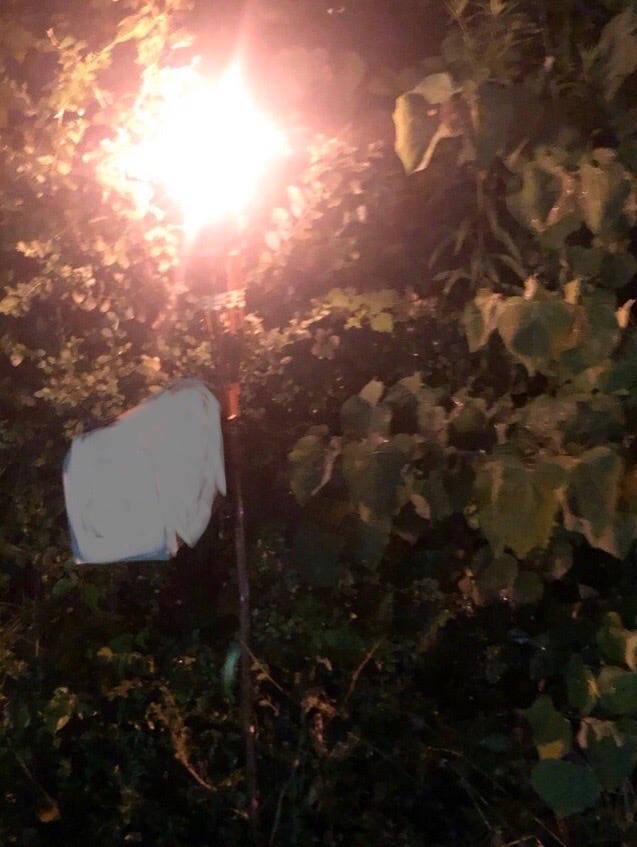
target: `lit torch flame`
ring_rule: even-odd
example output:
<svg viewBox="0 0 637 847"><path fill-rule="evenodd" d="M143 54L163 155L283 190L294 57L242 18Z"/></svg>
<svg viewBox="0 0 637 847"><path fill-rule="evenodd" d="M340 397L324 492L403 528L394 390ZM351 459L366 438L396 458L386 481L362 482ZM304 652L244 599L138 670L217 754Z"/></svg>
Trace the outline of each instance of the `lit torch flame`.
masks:
<svg viewBox="0 0 637 847"><path fill-rule="evenodd" d="M129 122L108 145L107 155L110 160L104 172L108 182L118 181L132 197L141 214L148 211L159 189L165 191L179 209L187 237L194 235L202 226L225 219L239 219L254 197L260 181L272 161L286 153L287 145L283 134L268 117L259 112L246 88L238 64L233 64L213 86L194 67L170 68L148 72Z"/></svg>

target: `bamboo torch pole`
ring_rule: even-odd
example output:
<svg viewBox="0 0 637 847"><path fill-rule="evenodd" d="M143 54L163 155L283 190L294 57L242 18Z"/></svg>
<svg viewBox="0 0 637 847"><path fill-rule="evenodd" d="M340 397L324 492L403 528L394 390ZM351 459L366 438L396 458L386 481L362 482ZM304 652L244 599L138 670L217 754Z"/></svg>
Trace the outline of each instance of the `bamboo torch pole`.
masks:
<svg viewBox="0 0 637 847"><path fill-rule="evenodd" d="M258 814L259 810L255 736L256 732L251 671L250 636L251 619L250 598L250 586L247 562L245 535L245 515L243 499L241 472L241 442L240 435L241 413L238 362L234 362L225 390L225 416L228 439L228 462L230 489L234 507L234 536L239 602L240 658L240 712L242 729L244 737L248 815L253 845L259 844ZM226 293L229 301L226 316L229 331L236 339L242 331L244 319L242 266L240 251L232 251L227 255L226 276Z"/></svg>

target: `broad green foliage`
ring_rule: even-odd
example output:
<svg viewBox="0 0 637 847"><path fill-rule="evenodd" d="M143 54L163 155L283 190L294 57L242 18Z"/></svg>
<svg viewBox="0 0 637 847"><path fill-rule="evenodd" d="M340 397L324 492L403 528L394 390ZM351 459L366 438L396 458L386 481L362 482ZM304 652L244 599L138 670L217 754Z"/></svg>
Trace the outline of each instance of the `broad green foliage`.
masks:
<svg viewBox="0 0 637 847"><path fill-rule="evenodd" d="M531 779L534 788L550 807L554 809L557 817L565 817L582 811L592 806L598 801L600 794L600 786L592 773L585 766L567 761L549 759L538 762L533 769Z"/></svg>
<svg viewBox="0 0 637 847"><path fill-rule="evenodd" d="M563 717L554 707L549 697L542 696L524 713L531 726L535 743L541 759L559 759L570 753L572 741L572 731L570 722Z"/></svg>
<svg viewBox="0 0 637 847"><path fill-rule="evenodd" d="M221 504L201 545L170 564L77 568L70 561L59 468L71 436L111 419L180 375L202 377L218 394L229 375L242 381L244 480L253 604L252 655L264 844L401 845L629 843L637 809L630 786L637 758L637 592L634 579L637 527L637 338L633 306L637 295L637 14L632 3L552 4L475 0L324 5L313 0L257 0L251 4L132 0L40 4L7 0L0 17L0 652L0 842L35 847L137 843L167 847L247 844L243 750L237 700L237 610L231 508ZM221 225L186 243L176 207L159 190L142 209L108 160L144 81L164 67L188 65L197 55L213 73L228 59L235 40L245 45L247 69L264 108L276 111L292 142L293 156L267 180L242 240L248 309L239 339L210 313L214 284L223 282L225 254L237 239Z"/></svg>
<svg viewBox="0 0 637 847"><path fill-rule="evenodd" d="M426 540L429 527L461 508L469 525L487 541L459 584L464 595L479 604L498 598L518 605L542 603L544 578L553 581L554 543L565 530L569 545L582 535L588 545L622 560L631 553L636 535L632 461L634 385L629 375L634 339L631 312L636 263L633 235L637 221L637 176L632 151L637 134L634 92L629 79L634 72L634 9L626 8L588 32L578 60L567 52L535 57L537 26L525 4L456 4L451 7L459 26L444 42L441 65L397 98L394 114L396 151L407 173L430 172L419 183L426 194L454 166L466 174L466 191L474 180L475 205L458 203L456 230L445 240L443 220L430 266L439 268L432 281L443 284L443 295L454 292L451 314L460 319L477 373L466 389L437 383L438 426L407 430L412 450L404 452L401 493L393 464L382 478L385 494L370 510L360 509L362 486L348 486L349 499L364 520L374 521L380 501L392 516L394 534L410 509L427 522L409 538ZM531 774L531 785L559 817L595 806L602 790L616 790L633 770L635 737L607 721L617 735L591 740L587 715L628 716L634 711L634 637L614 612L598 632L604 667L588 666L576 652L558 671L565 674L569 707L542 695L526 712L541 760ZM343 405L343 438L356 439L348 448L352 466L362 468L370 448L378 458L392 452L397 428L355 396ZM460 455L467 473L461 502L449 497L447 478ZM589 763L561 760L572 752L572 708L583 718L576 741ZM603 114L616 141L590 142ZM366 486L380 478L377 465L367 467ZM577 100L595 105L595 125ZM489 50L492 43L504 45L497 59ZM498 358L501 364L497 375L485 371ZM576 80L577 60L587 79ZM369 428L373 418L386 424ZM631 109L632 121L620 116Z"/></svg>
<svg viewBox="0 0 637 847"><path fill-rule="evenodd" d="M476 494L477 518L481 528L495 552L499 553L509 548L520 558L524 558L534 547L545 547L551 536L559 504L558 493L564 478L562 470L558 465L548 462L538 463L531 468L516 457L504 454L500 457L496 453L491 460L483 464L478 471L475 490Z"/></svg>

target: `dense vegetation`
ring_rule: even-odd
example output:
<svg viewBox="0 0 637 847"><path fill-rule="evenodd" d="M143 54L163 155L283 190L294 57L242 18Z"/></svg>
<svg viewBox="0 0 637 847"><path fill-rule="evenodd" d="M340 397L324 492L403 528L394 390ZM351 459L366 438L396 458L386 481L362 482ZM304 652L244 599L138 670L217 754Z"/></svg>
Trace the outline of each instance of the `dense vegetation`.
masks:
<svg viewBox="0 0 637 847"><path fill-rule="evenodd" d="M186 0L6 0L0 12L0 560L0 843L10 845L196 847L249 844L243 752L235 679L237 620L231 505L220 505L198 547L167 564L75 566L70 557L60 470L72 435L99 426L178 376L197 376L220 392L229 351L223 327L209 320L210 289L231 239L221 227L205 232L185 259L177 214L165 197L141 214L107 169L108 152L149 69L186 64L197 54L214 71L240 42L261 100L285 124L295 153L272 174L242 240L248 279L246 324L241 339L244 462L253 607L253 667L263 842L272 845L632 845L637 804L632 778L637 756L637 343L637 6L626 1L368 0L333 6L312 0L253 0L240 10L235 2ZM186 265L187 291L174 287Z"/></svg>

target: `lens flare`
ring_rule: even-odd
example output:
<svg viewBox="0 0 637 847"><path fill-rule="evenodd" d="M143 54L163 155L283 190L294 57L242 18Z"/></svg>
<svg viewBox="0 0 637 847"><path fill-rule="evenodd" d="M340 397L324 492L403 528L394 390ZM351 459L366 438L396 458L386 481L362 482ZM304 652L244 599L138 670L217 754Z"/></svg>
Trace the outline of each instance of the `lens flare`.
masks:
<svg viewBox="0 0 637 847"><path fill-rule="evenodd" d="M146 212L163 191L178 207L187 233L193 235L204 225L226 219L240 219L255 196L260 182L273 161L288 152L285 136L269 118L258 110L245 85L239 66L233 63L214 86L193 67L156 69L147 73L138 99L127 123L106 146L107 160L102 170L106 182L117 182L130 194L141 213Z"/></svg>

